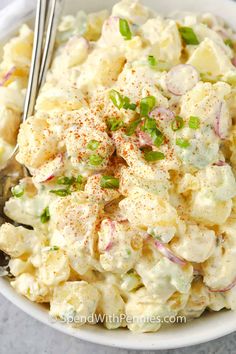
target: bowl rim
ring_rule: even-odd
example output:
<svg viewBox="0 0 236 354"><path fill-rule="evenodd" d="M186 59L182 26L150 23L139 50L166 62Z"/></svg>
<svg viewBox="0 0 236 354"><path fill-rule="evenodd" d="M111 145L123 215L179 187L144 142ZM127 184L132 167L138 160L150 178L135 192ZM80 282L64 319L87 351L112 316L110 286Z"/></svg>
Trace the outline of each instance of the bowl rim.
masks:
<svg viewBox="0 0 236 354"><path fill-rule="evenodd" d="M165 335L164 330L156 333L146 333L142 334L130 332L126 329L119 329L111 331L99 326L90 326L86 325L76 329L65 325L51 318L47 310L39 304L33 303L18 293L11 287L9 281L0 277L0 293L8 300L31 317L48 326L63 333L91 343L118 348L140 350L156 350L173 349L195 345L211 341L229 334L236 331L236 312L231 311L215 313L213 321L208 321L214 326L207 326L206 322L202 327L201 322L205 320L202 317L193 321L184 328L185 335L175 335L172 341L170 331ZM229 7L234 5L236 11L236 3L232 0L198 0L198 2L203 3L203 1L207 1L212 4L215 3L223 5L223 3ZM186 3L195 2L195 0L177 0L182 1ZM176 0L170 0L174 4Z"/></svg>
<svg viewBox="0 0 236 354"><path fill-rule="evenodd" d="M221 314L226 314L231 318L226 327L223 320L221 326L217 327L217 331L212 326L207 329L209 330L203 329L201 333L197 332L187 336L179 336L172 341L170 341L170 337L163 338L164 331L162 332L150 333L136 333L129 331L126 329L118 329L110 331L100 326L86 325L78 328L74 328L63 324L56 320L52 319L49 315L48 310L41 305L32 302L16 292L10 285L10 284L5 278L0 278L0 293L9 301L31 317L48 326L63 333L87 342L116 348L135 350L161 350L174 349L186 347L204 343L211 341L232 333L236 330L236 311L223 311L212 315L217 318ZM202 322L203 316L190 322L195 325L197 321ZM213 321L219 324L221 324L221 321ZM189 328L189 323L187 323L185 328ZM108 333L115 334L110 336ZM119 337L115 335L119 333ZM150 340L147 342L148 336Z"/></svg>

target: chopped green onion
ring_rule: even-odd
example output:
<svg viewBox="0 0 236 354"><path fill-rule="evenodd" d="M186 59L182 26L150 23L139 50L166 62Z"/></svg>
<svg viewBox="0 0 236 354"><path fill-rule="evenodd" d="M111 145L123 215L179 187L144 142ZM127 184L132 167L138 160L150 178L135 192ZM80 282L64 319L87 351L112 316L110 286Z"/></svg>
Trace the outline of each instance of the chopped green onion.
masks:
<svg viewBox="0 0 236 354"><path fill-rule="evenodd" d="M165 156L162 152L154 151L145 151L144 156L145 160L150 162L154 162L159 160L163 160L165 157Z"/></svg>
<svg viewBox="0 0 236 354"><path fill-rule="evenodd" d="M134 133L141 121L141 119L139 118L135 120L129 124L126 128L126 134L127 136L131 136L133 133L134 135Z"/></svg>
<svg viewBox="0 0 236 354"><path fill-rule="evenodd" d="M154 96L148 96L144 98L143 98L140 103L140 115L143 117L148 116L149 112L152 110L156 103L156 100Z"/></svg>
<svg viewBox="0 0 236 354"><path fill-rule="evenodd" d="M155 67L157 65L157 61L155 57L153 55L149 55L148 58L148 62L151 67Z"/></svg>
<svg viewBox="0 0 236 354"><path fill-rule="evenodd" d="M127 20L123 19L120 18L119 21L119 29L121 34L124 38L126 40L130 40L132 38L132 34Z"/></svg>
<svg viewBox="0 0 236 354"><path fill-rule="evenodd" d="M58 196L63 197L67 196L71 194L71 191L68 189L58 189L54 190L50 190L50 193L52 193Z"/></svg>
<svg viewBox="0 0 236 354"><path fill-rule="evenodd" d="M190 146L190 144L188 140L179 138L177 139L176 140L176 145L182 148L186 148Z"/></svg>
<svg viewBox="0 0 236 354"><path fill-rule="evenodd" d="M191 27L187 27L183 26L185 27L180 27L179 30L181 36L185 43L191 45L198 45L199 43L199 41L196 35Z"/></svg>
<svg viewBox="0 0 236 354"><path fill-rule="evenodd" d="M154 145L158 147L163 144L164 140L164 137L160 130L157 128L155 119L148 117L147 117L144 122L144 124L142 128L141 128L142 130L150 135L153 141Z"/></svg>
<svg viewBox="0 0 236 354"><path fill-rule="evenodd" d="M100 183L100 184L102 188L115 189L119 188L119 179L112 176L102 176Z"/></svg>
<svg viewBox="0 0 236 354"><path fill-rule="evenodd" d="M183 128L184 126L184 121L182 117L178 116L176 116L174 120L173 122L172 120L171 127L173 131L177 131Z"/></svg>
<svg viewBox="0 0 236 354"><path fill-rule="evenodd" d="M157 147L161 146L162 145L164 141L164 137L162 133L161 134L160 130L156 129L155 133L152 133L151 136L153 140L154 145Z"/></svg>
<svg viewBox="0 0 236 354"><path fill-rule="evenodd" d="M40 219L43 224L47 223L50 219L50 216L49 207L46 207L43 212L40 216Z"/></svg>
<svg viewBox="0 0 236 354"><path fill-rule="evenodd" d="M196 130L197 129L200 127L200 120L199 118L194 116L190 116L189 121L189 128Z"/></svg>
<svg viewBox="0 0 236 354"><path fill-rule="evenodd" d="M123 108L125 109L129 109L134 111L136 109L137 105L134 103L130 103L130 100L126 95L123 99Z"/></svg>
<svg viewBox="0 0 236 354"><path fill-rule="evenodd" d="M57 180L57 184L62 185L70 185L74 183L75 182L75 178L73 177L60 176L62 177L58 177Z"/></svg>
<svg viewBox="0 0 236 354"><path fill-rule="evenodd" d="M142 130L149 133L152 130L156 129L156 122L154 118L147 117L144 122L144 124L142 128Z"/></svg>
<svg viewBox="0 0 236 354"><path fill-rule="evenodd" d="M122 119L113 118L110 118L107 120L107 124L110 131L116 131L123 127L124 123Z"/></svg>
<svg viewBox="0 0 236 354"><path fill-rule="evenodd" d="M19 185L12 187L11 190L13 196L17 198L19 198L24 195L24 190L23 186Z"/></svg>
<svg viewBox="0 0 236 354"><path fill-rule="evenodd" d="M96 140L90 140L87 145L87 147L88 149L93 151L97 150L98 146L99 148L100 142Z"/></svg>
<svg viewBox="0 0 236 354"><path fill-rule="evenodd" d="M84 179L82 175L78 175L76 179L76 183L80 184L83 183Z"/></svg>
<svg viewBox="0 0 236 354"><path fill-rule="evenodd" d="M97 154L92 154L91 156L90 154L89 160L89 164L93 166L97 166L101 165L104 159L99 155Z"/></svg>
<svg viewBox="0 0 236 354"><path fill-rule="evenodd" d="M51 248L50 246L50 251L55 251L59 250L59 247L57 246L52 246Z"/></svg>
<svg viewBox="0 0 236 354"><path fill-rule="evenodd" d="M117 91L113 89L109 91L109 97L115 106L119 109L121 109L123 106L123 98L121 94Z"/></svg>
<svg viewBox="0 0 236 354"><path fill-rule="evenodd" d="M224 43L230 47L232 50L234 46L234 45L232 40L229 38L227 39L226 40L225 38Z"/></svg>
<svg viewBox="0 0 236 354"><path fill-rule="evenodd" d="M109 91L109 97L115 106L119 109L123 108L125 109L129 109L134 111L136 108L136 104L134 103L130 103L130 99L126 96L123 97L119 92L113 89Z"/></svg>

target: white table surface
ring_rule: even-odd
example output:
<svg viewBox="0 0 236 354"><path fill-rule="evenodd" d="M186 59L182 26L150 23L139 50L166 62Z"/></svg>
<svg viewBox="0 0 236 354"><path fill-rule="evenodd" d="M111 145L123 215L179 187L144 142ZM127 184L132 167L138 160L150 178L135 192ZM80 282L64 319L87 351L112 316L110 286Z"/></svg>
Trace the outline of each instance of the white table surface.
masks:
<svg viewBox="0 0 236 354"><path fill-rule="evenodd" d="M79 353L88 354L116 354L141 353L145 354L154 352L142 351L133 351L123 350L107 347L91 344L62 334L50 328L31 318L9 302L0 294L0 354L81 354ZM183 349L179 349L166 351L162 351L161 354L175 353L182 354L236 354L236 331L235 333L215 341L200 345ZM0 8L9 3L12 0L0 0Z"/></svg>

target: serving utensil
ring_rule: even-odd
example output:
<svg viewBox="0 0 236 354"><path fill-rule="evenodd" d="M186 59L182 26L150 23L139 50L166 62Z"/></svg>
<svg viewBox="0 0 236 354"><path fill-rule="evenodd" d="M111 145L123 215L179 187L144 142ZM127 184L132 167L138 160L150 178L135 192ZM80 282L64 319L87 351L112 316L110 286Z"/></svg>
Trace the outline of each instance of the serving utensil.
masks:
<svg viewBox="0 0 236 354"><path fill-rule="evenodd" d="M36 10L32 56L27 89L25 99L22 118L22 122L26 121L28 117L34 113L34 108L37 96L40 89L45 82L46 74L52 59L53 51L55 45L56 31L61 13L62 10L63 0L38 0ZM9 198L11 194L11 188L17 184L18 184L19 180L29 175L29 173L26 167L19 164L15 158L18 152L19 147L17 143L13 152L3 168L0 170L0 225L7 221L16 225L16 223L7 218L4 213L4 207L5 203ZM3 268L7 269L9 257L4 254L4 252L0 251L0 275L4 273Z"/></svg>

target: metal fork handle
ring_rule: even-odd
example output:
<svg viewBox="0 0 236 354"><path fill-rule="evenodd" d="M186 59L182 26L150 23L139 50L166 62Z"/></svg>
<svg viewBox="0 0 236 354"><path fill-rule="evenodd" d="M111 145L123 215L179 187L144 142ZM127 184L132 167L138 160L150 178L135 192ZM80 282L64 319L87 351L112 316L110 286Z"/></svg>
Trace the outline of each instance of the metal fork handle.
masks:
<svg viewBox="0 0 236 354"><path fill-rule="evenodd" d="M46 78L46 74L50 65L52 59L54 46L56 37L57 28L60 16L62 11L63 1L64 0L52 0L52 3L48 19L47 30L46 34L44 50L43 52L40 71L38 84L39 88L44 84Z"/></svg>
<svg viewBox="0 0 236 354"><path fill-rule="evenodd" d="M42 50L43 44L43 38L45 26L47 5L47 0L38 0L37 3L35 23L34 32L34 38L31 63L27 89L26 94L23 113L22 119L23 123L29 116L33 114L34 108L35 103L38 90L38 85L40 69L41 57Z"/></svg>

